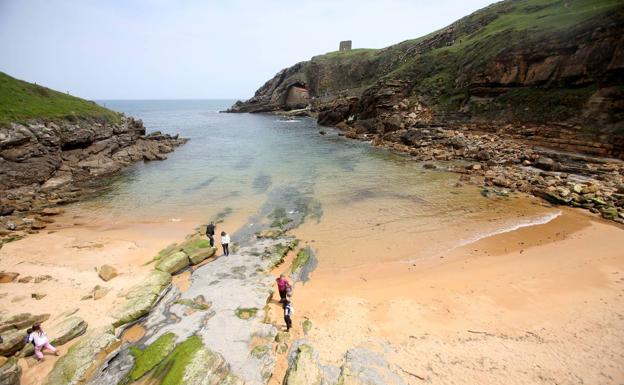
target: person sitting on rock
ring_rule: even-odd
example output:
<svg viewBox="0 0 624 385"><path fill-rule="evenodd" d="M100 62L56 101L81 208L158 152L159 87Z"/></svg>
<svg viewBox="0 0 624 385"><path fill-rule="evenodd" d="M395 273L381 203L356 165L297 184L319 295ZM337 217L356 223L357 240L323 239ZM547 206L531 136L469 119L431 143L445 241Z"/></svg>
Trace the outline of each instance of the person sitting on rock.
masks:
<svg viewBox="0 0 624 385"><path fill-rule="evenodd" d="M284 303L287 297L287 294L292 291L292 290L291 286L286 277L284 274L280 274L279 278L276 279L278 290L280 297L280 303Z"/></svg>
<svg viewBox="0 0 624 385"><path fill-rule="evenodd" d="M212 247L214 247L214 240L215 230L216 226L215 226L214 222L211 221L210 224L207 225L206 230L206 234L209 240L211 248Z"/></svg>
<svg viewBox="0 0 624 385"><path fill-rule="evenodd" d="M292 326L292 321L291 316L295 315L294 314L294 308L291 301L291 297L289 295L284 301L283 305L284 313L284 320L286 324L286 331L288 332Z"/></svg>
<svg viewBox="0 0 624 385"><path fill-rule="evenodd" d="M221 233L221 242L223 250L223 255L228 256L229 256L229 251L230 235L223 231Z"/></svg>
<svg viewBox="0 0 624 385"><path fill-rule="evenodd" d="M34 351L36 358L40 361L44 361L43 349L47 349L53 352L57 357L59 354L56 348L50 344L49 339L39 323L35 323L32 327L32 333L30 334L28 342L32 342L34 345Z"/></svg>

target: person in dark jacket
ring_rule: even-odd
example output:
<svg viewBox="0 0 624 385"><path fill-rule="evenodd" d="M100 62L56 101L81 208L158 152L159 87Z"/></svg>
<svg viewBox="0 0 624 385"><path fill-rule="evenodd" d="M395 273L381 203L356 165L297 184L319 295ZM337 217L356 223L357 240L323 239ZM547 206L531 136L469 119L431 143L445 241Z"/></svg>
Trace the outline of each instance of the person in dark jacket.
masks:
<svg viewBox="0 0 624 385"><path fill-rule="evenodd" d="M214 222L210 222L210 224L208 224L206 230L206 234L209 240L211 248L212 247L214 247L214 238L216 226L215 226Z"/></svg>
<svg viewBox="0 0 624 385"><path fill-rule="evenodd" d="M292 320L291 318L294 314L294 308L291 301L290 296L288 296L285 300L283 304L284 314L284 318L286 325L286 331L288 332L292 326Z"/></svg>

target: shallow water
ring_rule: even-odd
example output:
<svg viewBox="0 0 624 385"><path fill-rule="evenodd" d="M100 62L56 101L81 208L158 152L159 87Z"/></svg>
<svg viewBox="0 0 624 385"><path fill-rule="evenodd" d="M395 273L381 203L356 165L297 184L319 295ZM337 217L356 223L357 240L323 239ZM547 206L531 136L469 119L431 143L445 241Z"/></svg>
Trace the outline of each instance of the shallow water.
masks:
<svg viewBox="0 0 624 385"><path fill-rule="evenodd" d="M259 114L224 114L219 112L233 103L228 100L172 101L102 101L105 106L143 120L149 132L157 130L190 138L190 142L179 148L164 161L137 164L113 179L104 192L73 207L75 211L84 212L103 221L167 221L181 218L205 222L228 207L237 216L252 217L267 201L279 208L279 199L268 200L277 192L292 189L314 202L314 215L310 216L298 235L335 255L325 259L325 266L341 267L383 260L404 260L436 254L449 248L516 225L541 220L552 212L524 198L504 200L483 198L476 186L454 187L459 175L439 170L428 170L408 157L373 148L368 144L339 137L335 130L324 128L328 135L321 135L314 120L303 117L290 122L277 116ZM366 253L366 243L385 244L387 253Z"/></svg>

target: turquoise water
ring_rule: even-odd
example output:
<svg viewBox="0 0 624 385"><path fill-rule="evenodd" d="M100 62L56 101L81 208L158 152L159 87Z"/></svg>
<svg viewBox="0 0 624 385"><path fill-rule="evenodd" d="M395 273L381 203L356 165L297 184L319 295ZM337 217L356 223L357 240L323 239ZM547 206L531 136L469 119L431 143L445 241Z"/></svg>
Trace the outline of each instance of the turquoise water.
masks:
<svg viewBox="0 0 624 385"><path fill-rule="evenodd" d="M408 237L457 229L459 243L519 222L521 216L542 214L539 209L518 208L518 202L488 199L481 196L477 187L456 188L459 175L439 170L428 170L409 158L373 148L370 144L343 138L333 129L325 128L327 135L319 135L319 127L313 119L301 118L291 121L273 115L218 113L233 104L231 100L105 101L100 103L112 109L142 119L149 132L157 130L190 138L190 142L168 155L168 160L135 164L112 180L104 192L76 206L101 218L132 218L144 221L160 221L178 218L207 221L226 208L245 216L253 215L275 192L289 188L317 201L318 236L344 231L344 238L363 239L373 229L386 227L401 236Z"/></svg>

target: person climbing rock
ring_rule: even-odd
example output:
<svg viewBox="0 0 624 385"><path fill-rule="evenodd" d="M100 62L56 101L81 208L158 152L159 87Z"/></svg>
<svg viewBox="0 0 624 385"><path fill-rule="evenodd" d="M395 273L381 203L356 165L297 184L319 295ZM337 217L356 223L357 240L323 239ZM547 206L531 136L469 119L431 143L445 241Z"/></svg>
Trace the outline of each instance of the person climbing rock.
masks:
<svg viewBox="0 0 624 385"><path fill-rule="evenodd" d="M59 354L56 348L50 344L49 339L39 323L35 323L32 327L32 331L30 334L28 341L34 343L34 350L36 358L40 361L44 361L43 349L47 349L53 352L57 357Z"/></svg>
<svg viewBox="0 0 624 385"><path fill-rule="evenodd" d="M229 251L230 235L223 231L221 233L221 243L223 250L223 255L228 256L229 256Z"/></svg>
<svg viewBox="0 0 624 385"><path fill-rule="evenodd" d="M209 222L211 223L207 225L206 230L206 236L208 237L210 244L211 247L214 247L214 240L215 230L216 226L215 226L214 222Z"/></svg>
<svg viewBox="0 0 624 385"><path fill-rule="evenodd" d="M285 300L283 304L284 314L284 320L286 324L286 331L288 332L292 326L292 320L291 318L294 314L294 308L291 301L291 297L289 295Z"/></svg>
<svg viewBox="0 0 624 385"><path fill-rule="evenodd" d="M280 297L280 303L284 303L287 297L287 295L291 290L292 292L292 288L285 275L284 274L280 274L279 278L276 279L278 290Z"/></svg>

